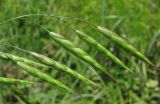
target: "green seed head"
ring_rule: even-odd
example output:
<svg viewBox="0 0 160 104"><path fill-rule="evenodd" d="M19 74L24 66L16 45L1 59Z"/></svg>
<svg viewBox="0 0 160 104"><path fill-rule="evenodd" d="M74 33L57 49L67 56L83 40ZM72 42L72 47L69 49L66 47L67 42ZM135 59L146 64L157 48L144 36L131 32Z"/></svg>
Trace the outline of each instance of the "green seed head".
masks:
<svg viewBox="0 0 160 104"><path fill-rule="evenodd" d="M54 60L50 59L50 58L43 55L37 54L39 53L31 52L30 52L32 55L38 58L39 58L40 61L46 65L47 65L56 69L66 72L75 77L87 83L94 85L97 85L95 83L82 75L68 67L62 64L61 64Z"/></svg>
<svg viewBox="0 0 160 104"><path fill-rule="evenodd" d="M58 38L62 36L58 34L53 32L50 32L50 35L52 38L54 40L60 45L67 50L69 50L67 51L73 54L78 58L82 60L92 66L96 69L97 69L104 72L110 77L113 79L113 77L107 72L106 72L105 68L101 65L94 59L84 51L76 46L73 42L70 41L63 38Z"/></svg>
<svg viewBox="0 0 160 104"><path fill-rule="evenodd" d="M33 82L29 81L16 79L10 78L0 77L0 83L13 84L13 85L20 84L33 84Z"/></svg>
<svg viewBox="0 0 160 104"><path fill-rule="evenodd" d="M151 65L152 65L154 64L141 53L135 48L125 40L119 36L115 33L103 27L99 26L97 26L97 29L103 33L104 35L105 36L110 39L115 43L126 50L131 53L135 56L137 56L137 57Z"/></svg>
<svg viewBox="0 0 160 104"><path fill-rule="evenodd" d="M46 82L50 83L51 84L59 87L66 90L71 91L73 91L65 85L55 79L54 79L50 76L44 73L33 67L32 67L20 62L17 62L18 65L25 71L33 76L45 81Z"/></svg>
<svg viewBox="0 0 160 104"><path fill-rule="evenodd" d="M98 51L102 53L107 57L108 57L117 64L126 69L132 72L122 61L115 56L108 50L93 38L86 34L78 30L74 31L77 33L80 38L90 45L95 47Z"/></svg>

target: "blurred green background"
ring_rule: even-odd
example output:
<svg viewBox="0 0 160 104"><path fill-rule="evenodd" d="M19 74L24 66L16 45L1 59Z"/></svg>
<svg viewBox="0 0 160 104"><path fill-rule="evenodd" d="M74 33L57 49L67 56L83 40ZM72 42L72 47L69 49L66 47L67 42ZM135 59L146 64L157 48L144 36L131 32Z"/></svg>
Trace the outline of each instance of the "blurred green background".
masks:
<svg viewBox="0 0 160 104"><path fill-rule="evenodd" d="M72 41L92 56L99 62L105 66L107 70L111 72L115 78L122 82L122 84L116 84L102 74L101 72L100 75L104 80L107 87L105 88L96 88L86 85L82 82L64 73L49 69L41 69L45 72L51 75L55 78L66 84L78 92L75 94L64 92L54 87L42 82L36 86L23 89L30 101L31 101L35 104L104 104L156 104L160 103L160 91L158 86L158 82L160 79L158 76L160 64L160 0L0 0L0 21L1 23L9 19L19 16L29 14L45 14L66 17L71 17L83 19L91 23L103 26L117 33L122 37L126 39L140 51L146 55L156 66L152 67L134 57L133 56L114 44L86 23L71 19L59 18L59 19L40 16L35 16L27 17L11 21L0 25L0 42L3 42L20 47L24 49L40 53L50 57L68 66L101 85L102 84L97 76L92 69L71 55L64 49L57 45L37 23L52 31L57 32L63 35L68 39ZM120 67L107 58L100 54L92 47L88 47L84 42L79 39L71 28L75 28L83 31L89 34L111 51L131 68L142 77L136 77L130 73L126 72ZM18 70L16 65L8 61L0 60L0 76L23 79L33 80L37 80L29 75ZM23 102L17 98L10 88L0 84L0 104L23 104ZM17 55L33 59L33 57L29 56L25 53L6 46L0 45L0 51L7 52Z"/></svg>

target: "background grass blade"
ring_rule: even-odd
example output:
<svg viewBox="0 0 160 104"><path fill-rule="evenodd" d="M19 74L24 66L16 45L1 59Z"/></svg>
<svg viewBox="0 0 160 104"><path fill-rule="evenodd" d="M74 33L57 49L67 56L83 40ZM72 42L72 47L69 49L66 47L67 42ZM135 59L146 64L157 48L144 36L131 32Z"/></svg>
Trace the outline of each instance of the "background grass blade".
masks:
<svg viewBox="0 0 160 104"><path fill-rule="evenodd" d="M142 60L153 66L153 63L149 60L141 53L135 48L127 42L127 41L120 37L115 33L103 27L99 26L97 26L97 29L103 33L106 37L110 39L115 43L120 46L134 55L138 57Z"/></svg>
<svg viewBox="0 0 160 104"><path fill-rule="evenodd" d="M68 40L67 40L62 36L56 33L52 32L49 33L53 40L55 41L69 52L73 54L78 58L82 60L92 66L96 69L100 70L102 71L112 79L115 80L111 75L111 74L106 71L104 67L100 65L97 61L90 56L84 51L76 46L75 44Z"/></svg>
<svg viewBox="0 0 160 104"><path fill-rule="evenodd" d="M34 104L32 103L31 103L27 97L25 96L26 94L21 90L14 86L12 86L12 90L22 101L26 104Z"/></svg>
<svg viewBox="0 0 160 104"><path fill-rule="evenodd" d="M42 64L28 59L21 57L11 54L0 52L0 57L6 59L13 61L12 60L23 62L27 64L39 67L47 67L47 66Z"/></svg>
<svg viewBox="0 0 160 104"><path fill-rule="evenodd" d="M120 60L115 56L108 50L94 39L88 35L78 30L75 30L75 31L81 39L88 43L90 45L94 46L98 51L102 53L106 56L108 57L117 64L124 68L133 73L133 71L129 68Z"/></svg>
<svg viewBox="0 0 160 104"><path fill-rule="evenodd" d="M33 82L29 81L16 79L10 78L0 77L0 83L11 84L15 85L18 84L33 84Z"/></svg>
<svg viewBox="0 0 160 104"><path fill-rule="evenodd" d="M50 76L44 73L33 67L27 65L21 62L17 62L18 66L19 66L28 73L34 76L35 77L36 77L47 82L51 84L59 87L68 91L72 92L72 90L62 83L58 81L55 79L54 79Z"/></svg>

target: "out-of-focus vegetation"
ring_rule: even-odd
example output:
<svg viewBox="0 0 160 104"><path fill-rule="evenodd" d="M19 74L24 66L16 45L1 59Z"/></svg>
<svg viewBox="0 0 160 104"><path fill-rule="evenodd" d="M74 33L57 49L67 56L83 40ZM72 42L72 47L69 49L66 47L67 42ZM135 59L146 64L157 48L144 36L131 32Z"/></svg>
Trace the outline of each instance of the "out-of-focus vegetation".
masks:
<svg viewBox="0 0 160 104"><path fill-rule="evenodd" d="M76 91L76 93L72 93L63 91L43 82L40 82L32 87L30 86L17 85L17 88L21 89L23 93L14 89L8 85L0 84L0 104L23 104L23 98L28 99L28 103L33 101L33 104L100 104L157 104L160 99L160 89L159 91L160 83L160 33L160 0L80 0L0 0L0 23L12 18L28 14L43 14L54 15L64 17L71 17L83 19L91 23L103 26L115 32L127 40L154 63L156 66L151 66L141 61L119 47L107 38L106 38L99 32L84 22L77 21L73 19L61 18L57 19L43 16L32 16L14 20L0 25L0 42L11 44L29 51L33 51L49 57L73 69L101 86L105 85L107 87L96 87L88 85L77 79L63 72L61 72L51 68L41 68L42 71L65 84ZM93 57L106 68L106 70L112 74L120 83L116 83L107 77L102 73L98 75L92 68L85 64L69 53L50 38L48 34L40 25L41 25L51 31L62 34L66 38L74 43ZM73 29L77 29L89 34L108 49L137 74L136 76L128 72L108 58L104 56L96 50L94 46L89 46L79 38L73 30ZM33 81L39 81L39 80L17 69L20 69L15 64L7 60L0 60L0 76L9 78L22 79ZM30 59L34 59L34 57L16 49L0 44L0 51L15 54ZM103 83L98 76L100 75L103 80Z"/></svg>

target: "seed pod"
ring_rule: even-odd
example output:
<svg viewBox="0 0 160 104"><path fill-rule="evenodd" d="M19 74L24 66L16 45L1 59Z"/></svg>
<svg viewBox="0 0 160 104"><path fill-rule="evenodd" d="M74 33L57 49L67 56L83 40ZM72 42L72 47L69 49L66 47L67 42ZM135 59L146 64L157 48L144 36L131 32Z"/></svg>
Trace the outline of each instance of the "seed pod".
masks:
<svg viewBox="0 0 160 104"><path fill-rule="evenodd" d="M31 52L29 53L38 58L39 58L39 59L42 63L46 65L54 68L68 73L73 76L89 84L96 85L95 83L82 75L68 67L62 64L61 64L54 60L50 59L50 58L43 55L37 54L39 53Z"/></svg>
<svg viewBox="0 0 160 104"><path fill-rule="evenodd" d="M131 72L133 71L129 68L120 60L115 56L108 50L94 39L88 35L78 30L75 30L75 31L82 40L83 40L90 45L95 47L98 51L102 53L107 57L108 57L117 64L122 67L126 69Z"/></svg>
<svg viewBox="0 0 160 104"><path fill-rule="evenodd" d="M33 84L33 82L29 81L16 79L10 78L0 77L0 83L13 84L13 85L20 84Z"/></svg>
<svg viewBox="0 0 160 104"><path fill-rule="evenodd" d="M115 80L111 75L111 74L107 72L103 66L101 65L94 59L84 51L76 46L75 44L68 40L67 40L62 36L56 33L52 32L49 33L49 34L52 38L54 41L55 41L69 52L73 54L78 58L82 60L92 66L96 69L100 70L102 71L112 79Z"/></svg>
<svg viewBox="0 0 160 104"><path fill-rule="evenodd" d="M88 84L92 84L92 85L96 86L97 84L90 80L85 77L77 72L66 66L57 62L57 61L51 59L47 57L34 52L26 51L25 52L29 53L34 56L38 58L39 58L39 59L43 64L35 62L36 61L29 60L25 58L21 57L6 53L0 52L0 57L4 58L5 59L11 59L13 62L13 60L16 61L24 62L25 63L33 66L46 67L52 67L59 70L66 72L75 77L83 81Z"/></svg>
<svg viewBox="0 0 160 104"><path fill-rule="evenodd" d="M131 53L135 56L136 56L142 60L153 66L154 64L141 53L135 48L127 42L127 41L120 37L115 33L103 27L99 26L97 26L97 29L103 33L104 35L105 36L110 39L115 43L126 50Z"/></svg>
<svg viewBox="0 0 160 104"><path fill-rule="evenodd" d="M68 91L72 92L72 90L62 83L58 81L50 76L44 73L33 67L27 65L21 62L17 62L18 66L19 66L25 71L33 76L45 81L46 82L47 82L51 84L59 87Z"/></svg>
<svg viewBox="0 0 160 104"><path fill-rule="evenodd" d="M23 62L30 65L41 67L48 67L42 64L28 59L21 57L11 54L0 52L0 57L5 58L3 59L7 59L12 61L15 60L13 61L18 61Z"/></svg>

